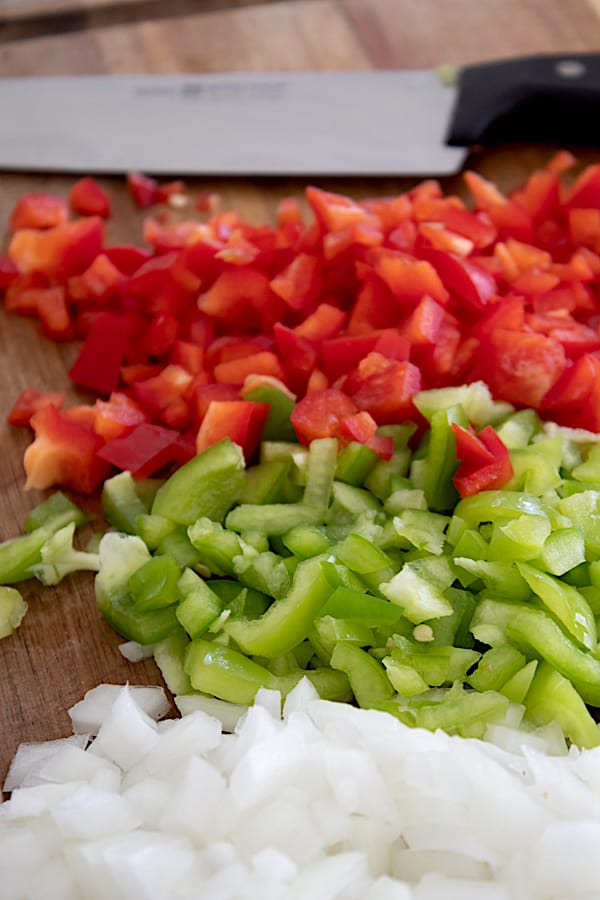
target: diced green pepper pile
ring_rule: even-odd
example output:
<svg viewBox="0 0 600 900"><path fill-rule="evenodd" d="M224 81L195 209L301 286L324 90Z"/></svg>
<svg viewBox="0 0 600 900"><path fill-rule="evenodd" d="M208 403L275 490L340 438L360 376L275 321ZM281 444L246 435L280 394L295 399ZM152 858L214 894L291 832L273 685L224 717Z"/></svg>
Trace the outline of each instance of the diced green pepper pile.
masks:
<svg viewBox="0 0 600 900"><path fill-rule="evenodd" d="M176 695L196 692L247 705L263 685L286 693L306 675L323 697L388 711L408 724L482 738L489 724L506 720L512 708L523 711L526 728L558 722L569 741L586 748L600 744L600 731L589 708L600 707L600 652L597 629L600 612L600 436L543 423L533 410L519 410L493 401L483 383L417 394L416 404L429 428L406 424L379 429L394 438L394 455L385 462L366 446L350 443L340 452L335 438L315 439L308 449L290 441L264 440L258 462L246 468L240 448L227 439L204 451L163 481L137 481L124 471L104 483L103 514L113 528L102 536L96 553L73 548L73 533L87 519L65 495L57 493L28 516L24 536L0 544L1 633L9 633L24 612L13 584L34 576L51 585L78 568L96 570L95 589L100 612L122 636L151 647L167 686ZM505 489L485 491L460 500L451 479L457 467L452 421L470 422L479 429L491 423L509 450L515 476Z"/></svg>

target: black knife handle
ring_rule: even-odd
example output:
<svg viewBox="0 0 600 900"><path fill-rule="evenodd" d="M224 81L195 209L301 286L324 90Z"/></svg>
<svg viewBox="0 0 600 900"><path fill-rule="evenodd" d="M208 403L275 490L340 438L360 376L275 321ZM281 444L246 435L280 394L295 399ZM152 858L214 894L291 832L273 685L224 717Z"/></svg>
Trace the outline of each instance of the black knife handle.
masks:
<svg viewBox="0 0 600 900"><path fill-rule="evenodd" d="M575 146L600 146L600 53L580 54L565 53L511 59L468 66L460 70L457 97L447 137L447 143L454 146L489 145L524 141Z"/></svg>

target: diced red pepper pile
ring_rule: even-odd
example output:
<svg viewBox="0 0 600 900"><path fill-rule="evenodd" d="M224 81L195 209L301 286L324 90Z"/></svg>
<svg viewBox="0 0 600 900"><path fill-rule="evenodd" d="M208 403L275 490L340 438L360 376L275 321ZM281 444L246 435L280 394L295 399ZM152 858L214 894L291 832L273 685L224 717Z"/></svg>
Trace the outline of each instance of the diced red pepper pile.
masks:
<svg viewBox="0 0 600 900"><path fill-rule="evenodd" d="M377 426L414 417L413 395L421 389L484 380L496 398L534 409L563 424L600 432L600 164L588 167L567 185L563 172L576 162L563 152L508 197L474 171L464 175L474 203L443 194L439 183L427 180L403 195L358 201L311 186L305 192L312 216L306 222L297 199L281 201L275 226L249 224L234 211L211 211L211 197L202 194L195 207L208 212L179 223L152 216L144 222L144 246L106 246L103 219L110 215L110 199L91 177L76 182L67 198L35 194L24 196L11 214L8 255L0 259L0 282L7 311L38 318L45 336L57 341L84 340L69 375L98 398L91 404L65 407L63 393L26 391L16 402L8 421L32 427L36 438L24 455L28 487L45 488L55 483L91 492L113 465L145 477L168 463L180 463L227 432L250 456L259 442L268 407L244 399L249 377L281 385L299 399L291 418L300 442L331 435L370 444L383 457L392 452L387 439L375 434ZM181 181L163 185L142 175L128 177L133 198L141 208L175 200L186 190ZM478 435L481 466L495 454L488 435Z"/></svg>

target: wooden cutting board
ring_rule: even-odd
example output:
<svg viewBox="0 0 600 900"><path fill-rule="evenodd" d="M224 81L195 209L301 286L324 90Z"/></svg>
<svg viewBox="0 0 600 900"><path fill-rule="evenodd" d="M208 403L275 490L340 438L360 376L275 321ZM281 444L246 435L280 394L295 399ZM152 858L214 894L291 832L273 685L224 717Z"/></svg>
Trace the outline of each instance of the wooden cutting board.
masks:
<svg viewBox="0 0 600 900"><path fill-rule="evenodd" d="M124 3L94 0L1 0L0 5L0 75L162 72L430 67L443 63L458 64L527 53L590 51L600 47L600 0L451 0L294 0L264 3L176 0L168 4L150 0L128 0ZM16 634L0 642L0 780L19 742L51 739L70 733L67 708L100 682L160 683L154 663L128 664L118 651L119 639L98 615L90 575L71 576L54 589L43 589L35 581L21 585L30 610ZM70 401L82 400L65 378L78 347L52 344L40 335L34 322L0 312L0 541L19 534L26 514L44 495L23 491L22 455L30 439L30 431L5 425L6 416L18 393L27 387L67 390ZM286 195L302 196L304 185L299 179L196 179L189 187L219 191L225 207L234 207L255 224L271 222L277 200ZM469 164L510 190L551 152L528 146L480 154ZM8 216L18 197L31 190L66 194L73 179L55 176L0 173L0 231L5 248ZM127 195L122 178L102 180L114 201L114 215L108 226L108 241L140 242L142 218ZM360 197L404 191L411 182L388 179L384 180L318 180L322 187ZM444 190L463 192L460 177L443 181ZM97 509L97 498L79 498L90 511ZM584 163L595 158L591 153L581 157Z"/></svg>

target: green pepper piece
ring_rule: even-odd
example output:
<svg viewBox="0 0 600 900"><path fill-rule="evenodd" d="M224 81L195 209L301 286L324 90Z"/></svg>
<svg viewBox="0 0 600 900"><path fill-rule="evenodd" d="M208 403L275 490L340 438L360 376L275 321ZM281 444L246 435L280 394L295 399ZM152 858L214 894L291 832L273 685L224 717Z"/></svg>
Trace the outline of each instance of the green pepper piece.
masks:
<svg viewBox="0 0 600 900"><path fill-rule="evenodd" d="M183 572L176 585L180 601L176 611L177 618L192 639L201 636L219 616L224 608L219 598L199 575L188 568Z"/></svg>
<svg viewBox="0 0 600 900"><path fill-rule="evenodd" d="M234 573L243 584L278 600L286 595L291 588L292 580L287 564L287 560L270 551L261 553L253 552L251 548L247 551L244 546L242 554L234 559L233 564Z"/></svg>
<svg viewBox="0 0 600 900"><path fill-rule="evenodd" d="M381 593L392 602L400 607L405 617L415 624L453 614L453 607L443 591L452 583L453 577L450 573L446 579L443 572L436 573L435 568L425 564L431 561L445 563L444 558L432 558L428 560L418 560L406 563L398 573L388 582L380 585Z"/></svg>
<svg viewBox="0 0 600 900"><path fill-rule="evenodd" d="M283 545L299 559L306 559L327 552L331 545L330 541L322 527L317 525L303 524L294 527L282 535L282 539Z"/></svg>
<svg viewBox="0 0 600 900"><path fill-rule="evenodd" d="M241 448L226 437L194 457L175 472L157 491L151 509L151 513L163 516L183 525L189 525L198 519L205 516L216 521L222 521L228 511L238 498L244 482L244 458Z"/></svg>
<svg viewBox="0 0 600 900"><path fill-rule="evenodd" d="M395 516L393 520L394 529L400 538L404 538L409 545L435 555L440 555L443 551L445 539L445 532L449 522L449 517L428 510L412 509L405 509L400 514Z"/></svg>
<svg viewBox="0 0 600 900"><path fill-rule="evenodd" d="M488 553L488 560L512 561L521 560L527 561L539 556L551 531L550 522L546 516L529 515L517 517L501 524L493 524Z"/></svg>
<svg viewBox="0 0 600 900"><path fill-rule="evenodd" d="M340 641L351 642L360 646L374 646L374 635L370 628L362 622L352 620L326 614L315 619L315 632L323 647L331 653L335 644Z"/></svg>
<svg viewBox="0 0 600 900"><path fill-rule="evenodd" d="M161 539L156 548L156 552L162 555L173 557L173 559L181 569L188 567L194 567L202 563L201 554L193 545L189 538L186 527L182 525L176 525L173 529L164 535Z"/></svg>
<svg viewBox="0 0 600 900"><path fill-rule="evenodd" d="M352 698L352 691L347 676L343 672L334 670L327 666L321 666L314 669L300 669L295 672L281 676L277 676L277 687L284 697L305 677L310 681L322 699L340 702L349 702Z"/></svg>
<svg viewBox="0 0 600 900"><path fill-rule="evenodd" d="M404 697L410 697L424 692L428 689L428 685L422 676L413 666L408 663L400 661L391 656L382 658L382 663L385 668L387 676L392 686L397 693Z"/></svg>
<svg viewBox="0 0 600 900"><path fill-rule="evenodd" d="M135 533L142 538L150 550L156 550L167 535L174 531L177 527L173 521L164 517L147 513L144 513L137 516L135 520Z"/></svg>
<svg viewBox="0 0 600 900"><path fill-rule="evenodd" d="M574 587L565 583L527 563L517 563L517 568L533 592L575 638L581 644L589 650L595 650L598 642L598 638L595 619L591 609L582 594Z"/></svg>
<svg viewBox="0 0 600 900"><path fill-rule="evenodd" d="M488 723L499 721L505 716L509 702L505 696L498 692L493 691L479 692L460 689L456 690L457 685L448 690L441 701L424 704L416 708L416 725L433 731L441 728L449 734L460 734L466 737L474 737L483 738Z"/></svg>
<svg viewBox="0 0 600 900"><path fill-rule="evenodd" d="M8 585L32 578L34 574L34 567L41 563L41 549L52 534L50 529L43 527L35 530L28 534L13 538L0 543L0 585Z"/></svg>
<svg viewBox="0 0 600 900"><path fill-rule="evenodd" d="M562 438L556 437L541 441L529 446L512 450L510 456L513 469L513 476L505 487L510 490L519 490L542 496L549 491L558 488L562 482L562 477L559 469L561 462Z"/></svg>
<svg viewBox="0 0 600 900"><path fill-rule="evenodd" d="M432 510L440 512L453 509L459 497L458 492L453 483L452 478L458 466L456 455L456 440L451 426L452 422L467 427L469 424L462 406L453 406L447 409L438 409L431 415L427 446L422 475L422 486L429 506Z"/></svg>
<svg viewBox="0 0 600 900"><path fill-rule="evenodd" d="M582 532L577 528L561 528L553 532L546 538L538 560L540 567L551 574L558 576L562 576L585 562L585 544Z"/></svg>
<svg viewBox="0 0 600 900"><path fill-rule="evenodd" d="M234 558L242 554L242 542L238 535L206 517L202 517L188 527L188 538L198 554L199 562L216 575L232 575L234 571Z"/></svg>
<svg viewBox="0 0 600 900"><path fill-rule="evenodd" d="M386 673L385 667L366 651L352 643L345 641L341 641L336 644L331 657L331 667L344 672L347 676L357 703L363 708L367 708L380 701L389 699L394 695L394 690Z"/></svg>
<svg viewBox="0 0 600 900"><path fill-rule="evenodd" d="M271 658L281 655L291 650L307 637L313 626L313 621L333 590L321 570L321 557L315 557L299 563L294 575L291 589L287 595L275 601L260 618L252 620L229 620L225 625L225 630L247 654Z"/></svg>
<svg viewBox="0 0 600 900"><path fill-rule="evenodd" d="M225 579L210 579L205 582L218 597L224 606L231 610L232 615L239 618L243 617L247 619L257 618L265 612L271 604L272 598L257 590L243 585L236 581Z"/></svg>
<svg viewBox="0 0 600 900"><path fill-rule="evenodd" d="M285 500L285 486L291 467L291 461L275 459L260 463L247 469L245 482L242 488L239 499L241 504L269 504Z"/></svg>
<svg viewBox="0 0 600 900"><path fill-rule="evenodd" d="M92 519L61 491L56 491L45 500L32 509L25 518L24 531L29 534L41 527L46 527L53 531L58 530L72 522L78 527L85 525Z"/></svg>
<svg viewBox="0 0 600 900"><path fill-rule="evenodd" d="M298 525L320 523L323 519L322 511L301 503L243 504L236 507L227 515L225 523L227 529L237 532L241 532L249 530L261 530L268 535L282 535Z"/></svg>
<svg viewBox="0 0 600 900"><path fill-rule="evenodd" d="M454 509L454 515L464 520L466 526L472 528L477 527L484 522L492 522L496 523L509 520L522 515L536 515L541 516L548 515L550 511L546 504L535 495L523 492L500 490L489 490L461 499Z"/></svg>
<svg viewBox="0 0 600 900"><path fill-rule="evenodd" d="M488 387L484 382L478 381L464 385L423 390L416 394L413 401L423 416L430 421L437 410L445 410L459 405L462 409L467 419L478 429L488 424L493 424L515 411L511 405L503 401L494 400Z"/></svg>
<svg viewBox="0 0 600 900"><path fill-rule="evenodd" d="M361 486L368 475L378 461L377 453L367 445L352 441L343 448L338 457L335 473L335 479L355 486Z"/></svg>
<svg viewBox="0 0 600 900"><path fill-rule="evenodd" d="M186 647L184 667L194 689L232 703L251 704L260 688L277 689L277 677L263 667L236 650L218 643L205 641L201 638L196 638Z"/></svg>
<svg viewBox="0 0 600 900"><path fill-rule="evenodd" d="M539 660L530 660L527 664L520 669L501 686L500 692L506 696L511 702L518 704L523 704L527 695L539 663Z"/></svg>
<svg viewBox="0 0 600 900"><path fill-rule="evenodd" d="M471 577L464 579L462 574L465 569L470 576L475 576L482 580L488 592L492 593L499 597L526 601L532 595L528 584L512 562L496 560L492 561L484 560L475 560L464 557L456 557L454 561L458 579L465 588L473 582Z"/></svg>
<svg viewBox="0 0 600 900"><path fill-rule="evenodd" d="M600 706L600 660L589 652L577 646L550 615L541 609L527 604L520 604L486 598L478 606L473 617L471 629L477 638L487 643L494 641L501 643L511 642L528 655L544 659L554 668L572 682L586 703Z"/></svg>
<svg viewBox="0 0 600 900"><path fill-rule="evenodd" d="M132 599L134 610L138 612L143 612L153 609L159 609L177 602L177 583L180 576L180 568L172 557L164 556L154 556L131 574L128 580L127 587Z"/></svg>
<svg viewBox="0 0 600 900"><path fill-rule="evenodd" d="M160 670L168 690L174 695L187 694L192 692L191 684L184 667L185 652L190 641L188 636L183 628L179 627L171 632L167 637L156 643L153 649L153 656Z"/></svg>
<svg viewBox="0 0 600 900"><path fill-rule="evenodd" d="M320 511L323 516L329 504L338 458L338 441L334 438L320 438L312 441L309 447L306 472L306 480L303 503Z"/></svg>
<svg viewBox="0 0 600 900"><path fill-rule="evenodd" d="M409 448L405 447L394 450L391 460L378 460L364 480L363 486L381 501L385 501L396 488L398 479L404 477L408 472L412 454Z"/></svg>
<svg viewBox="0 0 600 900"><path fill-rule="evenodd" d="M375 626L396 623L402 616L402 612L397 606L382 598L340 586L335 589L320 611L320 616L331 616L335 618L348 619L354 622L360 622L369 626Z"/></svg>
<svg viewBox="0 0 600 900"><path fill-rule="evenodd" d="M525 656L509 644L505 644L488 650L481 658L474 672L466 677L466 682L475 689L481 692L489 690L500 691L503 685L525 666L526 662Z"/></svg>
<svg viewBox="0 0 600 900"><path fill-rule="evenodd" d="M570 681L546 662L542 662L538 667L525 699L526 715L535 725L544 725L554 722L558 723L566 737L580 747L591 748L600 745L600 729L588 711L581 697Z"/></svg>
<svg viewBox="0 0 600 900"><path fill-rule="evenodd" d="M119 531L131 534L136 534L136 520L139 515L148 514L148 508L143 502L137 490L136 483L133 477L129 471L123 471L105 481L102 489L101 500L103 514L110 524Z"/></svg>
<svg viewBox="0 0 600 900"><path fill-rule="evenodd" d="M76 571L98 571L100 562L98 553L78 550L73 545L73 540L76 524L72 521L49 536L43 545L40 552L40 562L32 566L32 571L36 578L46 585L54 585L58 583L67 575Z"/></svg>
<svg viewBox="0 0 600 900"><path fill-rule="evenodd" d="M352 571L362 575L378 572L389 567L392 562L386 553L364 537L355 533L350 533L333 548L334 555Z"/></svg>
<svg viewBox="0 0 600 900"><path fill-rule="evenodd" d="M428 625L432 633L432 645L453 645L458 648L472 649L474 642L470 629L471 619L476 606L476 600L471 592L449 586L444 592L445 597L451 604L453 611L451 615L428 621Z"/></svg>
<svg viewBox="0 0 600 900"><path fill-rule="evenodd" d="M0 639L4 638L12 634L19 626L27 611L28 605L18 590L9 586L0 586Z"/></svg>
<svg viewBox="0 0 600 900"><path fill-rule="evenodd" d="M102 538L99 549L100 567L95 579L95 591L99 610L113 628L128 639L146 645L156 643L166 637L179 626L175 613L175 605L139 614L134 610L131 597L128 592L128 583L130 576L150 559L149 551L139 537L116 532L108 532Z"/></svg>

